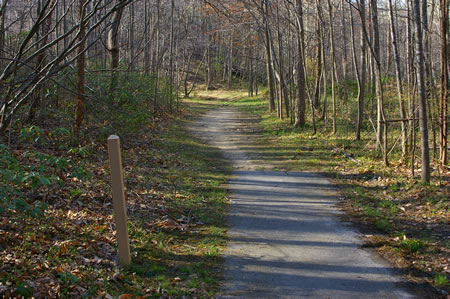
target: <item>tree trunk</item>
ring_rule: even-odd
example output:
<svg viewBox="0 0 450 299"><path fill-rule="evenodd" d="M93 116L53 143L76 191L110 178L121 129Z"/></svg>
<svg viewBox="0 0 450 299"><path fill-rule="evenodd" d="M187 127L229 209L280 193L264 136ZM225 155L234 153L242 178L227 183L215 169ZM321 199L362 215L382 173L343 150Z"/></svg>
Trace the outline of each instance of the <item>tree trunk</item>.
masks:
<svg viewBox="0 0 450 299"><path fill-rule="evenodd" d="M85 15L86 10L86 6L87 0L80 0L79 7L80 32L79 39L80 44L78 48L77 55L78 55L77 62L77 100L75 114L74 132L77 137L78 135L84 118L85 108L85 95L84 97L85 89L85 54L86 42L85 38L86 34L86 25L83 20Z"/></svg>
<svg viewBox="0 0 450 299"><path fill-rule="evenodd" d="M192 55L187 53L187 49L184 49L184 55L183 70L185 74L183 82L184 84L184 98L188 98L189 97L188 82L188 71L190 68L191 61Z"/></svg>
<svg viewBox="0 0 450 299"><path fill-rule="evenodd" d="M279 85L279 115L280 119L283 119L283 104L285 109L286 115L289 119L289 101L287 89L285 85L284 72L283 46L283 37L280 28L280 24L279 5L277 5L277 27L278 49L278 67L279 71L278 75Z"/></svg>
<svg viewBox="0 0 450 299"><path fill-rule="evenodd" d="M253 55L253 51L252 45L249 45L248 48L248 57L247 61L248 69L248 95L249 97L253 97Z"/></svg>
<svg viewBox="0 0 450 299"><path fill-rule="evenodd" d="M377 145L380 150L383 143L383 129L384 125L383 121L383 96L381 82L381 62L380 51L379 32L378 21L377 4L377 0L371 0L371 24L373 37L372 46L373 66L375 78L374 77L375 86L375 90L377 98Z"/></svg>
<svg viewBox="0 0 450 299"><path fill-rule="evenodd" d="M271 112L275 111L275 91L273 71L272 64L271 41L270 36L268 14L268 0L262 0L264 3L264 20L265 26L264 30L265 36L266 60L266 70L267 78L269 89L269 108Z"/></svg>
<svg viewBox="0 0 450 299"><path fill-rule="evenodd" d="M328 0L328 9L329 7L328 13L330 25L329 33L330 35L330 42L331 60L330 65L331 63L331 86L332 90L333 110L333 134L337 134L337 114L335 84L335 57L334 36L333 24L332 11L332 7L331 0Z"/></svg>
<svg viewBox="0 0 450 299"><path fill-rule="evenodd" d="M423 183L430 183L430 169L429 146L428 135L427 116L426 93L425 72L423 42L422 20L420 10L420 0L413 0L413 10L415 26L416 48L416 59L417 77L419 101L419 117L421 136L422 163L421 170L421 179Z"/></svg>
<svg viewBox="0 0 450 299"><path fill-rule="evenodd" d="M449 63L448 54L449 48L448 50L449 20L449 4L448 0L440 0L440 27L441 47L440 51L441 57L441 64L440 109L440 159L441 165L446 166L448 158L447 157L447 143L448 123L447 119L448 115L449 81L449 76L448 67Z"/></svg>
<svg viewBox="0 0 450 299"><path fill-rule="evenodd" d="M149 6L148 1L150 0L144 0L144 27L145 25L144 34L144 74L148 74L150 67L150 53L149 36L150 32L149 27L150 27L148 7Z"/></svg>
<svg viewBox="0 0 450 299"><path fill-rule="evenodd" d="M402 135L402 152L404 159L407 155L407 133L406 129L407 125L406 114L402 99L403 95L402 80L400 64L400 56L398 51L396 30L395 27L395 22L393 13L392 0L389 0L388 3L389 3L390 27L391 36L392 44L394 55L395 68L396 72L397 90L398 95L400 116L402 120L401 125Z"/></svg>
<svg viewBox="0 0 450 299"><path fill-rule="evenodd" d="M229 38L229 42L228 65L228 79L227 83L228 89L231 89L232 87L232 79L233 61L233 36L231 33Z"/></svg>
<svg viewBox="0 0 450 299"><path fill-rule="evenodd" d="M174 11L175 5L174 0L171 0L171 7L170 28L170 41L169 62L169 73L170 87L169 104L169 108L170 112L173 112L172 104L173 100L174 72L174 58L173 60L174 52L174 44L175 40L174 33ZM208 47L209 49L209 45L208 43ZM208 53L209 55L209 50Z"/></svg>
<svg viewBox="0 0 450 299"><path fill-rule="evenodd" d="M364 109L365 87L366 79L366 50L367 46L365 38L362 32L361 33L360 41L361 53L361 71L359 71L359 67L357 62L355 41L354 32L354 22L351 3L349 4L349 8L351 16L351 27L352 49L352 53L353 57L354 65L358 86L358 112L357 119L356 140L360 140L360 134L362 127L363 123ZM366 24L365 4L365 0L360 0L359 5L361 24L362 28L365 28Z"/></svg>
<svg viewBox="0 0 450 299"><path fill-rule="evenodd" d="M41 25L41 29L36 35L36 45L37 49L45 47L47 43L49 36L52 24L52 17L54 10L51 8L56 4L55 1L57 0L50 0L47 4L49 5L43 5L42 0L38 0L37 15L41 14L41 9L45 9L44 6L50 9L49 10L50 16L45 19ZM31 121L35 118L40 106L43 99L42 88L43 90L43 85L39 84L34 92L34 98L29 109L28 120ZM47 51L43 51L37 56L36 63L36 71L40 73L46 62Z"/></svg>
<svg viewBox="0 0 450 299"><path fill-rule="evenodd" d="M289 77L291 81L294 75L294 69L295 67L293 59L294 55L292 53L293 43L294 45L293 39L292 26L288 27L287 50L288 61L287 64L287 73L288 79ZM292 126L295 122L295 104L296 106L295 99L295 86L288 81L289 103L290 110L289 113L290 117L289 119ZM292 18L291 13L292 12L288 11L288 18L290 22L292 22Z"/></svg>
<svg viewBox="0 0 450 299"><path fill-rule="evenodd" d="M345 0L341 0L341 10L342 16L341 16L342 36L343 48L342 63L343 79L346 80L348 79L347 60L347 38L345 18L345 11L344 6Z"/></svg>
<svg viewBox="0 0 450 299"><path fill-rule="evenodd" d="M128 69L132 71L134 70L134 52L135 54L134 47L134 43L135 39L134 35L135 29L134 31L135 16L134 5L134 1L131 1L129 7L129 38L128 42L129 58L128 57L129 62Z"/></svg>
<svg viewBox="0 0 450 299"><path fill-rule="evenodd" d="M305 106L306 108L305 99L305 81L303 56L303 41L304 37L303 28L303 15L302 0L296 0L297 26L297 47L298 51L297 74L297 86L296 90L297 92L296 111L296 115L294 125L295 127L304 126L305 124Z"/></svg>
<svg viewBox="0 0 450 299"><path fill-rule="evenodd" d="M406 65L407 69L407 85L408 107L409 111L410 147L410 167L412 176L414 177L415 167L415 99L414 94L415 86L413 76L413 63L414 65L413 56L413 40L411 26L411 18L410 0L407 0L406 3L407 16L406 20L407 34L407 61Z"/></svg>
<svg viewBox="0 0 450 299"><path fill-rule="evenodd" d="M110 88L109 86L110 93L113 93L118 83L118 76L117 72L119 67L119 55L120 55L118 35L119 31L119 28L124 8L124 6L120 6L116 11L114 15L110 30L108 34L108 50L111 56L111 75ZM119 1L124 2L127 0L120 0Z"/></svg>
<svg viewBox="0 0 450 299"><path fill-rule="evenodd" d="M159 79L160 52L160 48L161 30L160 26L161 8L161 0L157 0L156 3L156 25L155 23L156 29L156 46L154 60L153 64L155 79L155 84L153 98L153 111L155 115L158 109L159 87L159 83L160 77Z"/></svg>
<svg viewBox="0 0 450 299"><path fill-rule="evenodd" d="M318 43L316 49L316 76L315 85L314 100L314 104L315 108L321 107L320 106L320 85L322 74L322 44L320 24L319 20L317 20L317 28L316 32L318 40Z"/></svg>
<svg viewBox="0 0 450 299"><path fill-rule="evenodd" d="M6 36L5 27L6 9L8 1L9 0L1 0L0 3L0 69L1 67L2 69L5 64L4 58L6 57L4 49L5 45L5 40Z"/></svg>
<svg viewBox="0 0 450 299"><path fill-rule="evenodd" d="M321 38L323 47L322 48L323 74L322 79L323 77L323 95L324 99L323 100L323 107L321 119L324 120L325 126L326 127L328 122L328 118L327 109L328 108L327 103L328 95L327 90L328 92L327 85L327 74L326 59L325 48L324 44L325 38L324 30L322 30L322 33Z"/></svg>

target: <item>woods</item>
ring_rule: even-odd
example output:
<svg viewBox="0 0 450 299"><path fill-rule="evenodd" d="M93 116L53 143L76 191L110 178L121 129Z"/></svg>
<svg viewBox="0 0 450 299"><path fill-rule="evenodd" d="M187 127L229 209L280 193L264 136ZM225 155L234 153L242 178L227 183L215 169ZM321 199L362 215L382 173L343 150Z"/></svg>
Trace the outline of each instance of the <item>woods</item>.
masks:
<svg viewBox="0 0 450 299"><path fill-rule="evenodd" d="M448 94L445 90L448 68L446 47L448 26L445 20L449 17L442 8L448 7L448 3L421 3L388 1L384 3L356 1L326 2L282 1L276 4L265 1L206 1L218 14L229 17L227 22L248 26L261 41L261 48L253 54L258 57L265 56L265 74L268 87L269 110L276 110L280 119L293 113L292 122L294 126L304 126L305 98L314 102L308 112L311 118L310 123L315 126L315 118L323 120L325 130L329 130L328 119L331 118L331 129L334 135L343 130L354 130L358 141L361 137L361 128L369 135L372 130L376 149L382 156L387 167L393 153L401 152L402 160L410 165L413 175L416 168L421 168L422 182L430 182L430 162L445 166L447 130L442 127L448 122L447 109L443 106L448 100ZM242 54L227 56L237 65L245 63L240 56L248 55L244 49ZM234 13L231 17L226 12L240 10L247 18L243 20ZM441 46L440 59L436 56L436 46ZM416 146L420 144L420 160L416 155ZM346 53L348 48L352 48L350 56ZM353 106L355 97L358 104ZM358 89L353 86L356 80ZM350 24L350 30L345 29Z"/></svg>
<svg viewBox="0 0 450 299"><path fill-rule="evenodd" d="M2 87L5 91L2 100L0 129L4 132L15 125L28 109L28 122L33 123L37 113L43 115L48 107L69 105L71 96L76 98L73 132L78 132L85 118L83 106L90 105L89 97L106 98L100 102L115 102L120 110L124 103L115 92L120 80L136 75L151 81L152 89L146 104L155 113L166 108L172 113L177 98L189 96L197 83L204 81L198 73L206 72L207 87L221 81L219 73L223 73L229 89L234 77L252 89L254 85L267 84L270 110L277 110L280 118L291 117L294 126L304 126L307 99L315 105L308 105L309 115L325 122L325 129L331 117L333 134L350 125L355 132L356 139L360 139L361 129L369 133L375 125L374 141L387 166L389 162L389 154L400 149L405 163L415 164L416 130L420 126L421 168L423 181L429 182L429 147L426 143L431 142L432 161L439 161L445 167L447 159L448 44L448 3L376 2L321 2L283 1L275 3L250 1L193 1L184 3L136 1L131 4L127 1L41 1L19 4L2 1ZM85 76L103 77L110 72L110 86L107 90L84 83ZM77 86L68 84L76 66ZM353 98L358 98L358 112L353 109ZM43 94L46 89L55 89L51 97ZM69 94L62 103L57 99L65 92ZM245 28L245 34L237 34L237 27Z"/></svg>
<svg viewBox="0 0 450 299"><path fill-rule="evenodd" d="M372 163L382 162L387 171L398 168L407 169L411 181L419 178L424 187L436 184L446 187L449 168L448 162L449 47L449 0L313 0L188 0L38 0L24 1L0 0L0 232L9 231L5 227L20 227L22 223L35 223L36 219L58 214L53 208L82 211L83 197L95 198L95 209L108 224L110 207L104 207L109 195L102 159L106 159L105 138L116 133L124 142L126 155L132 162L127 170L133 178L128 196L145 206L154 197L164 202L150 218L153 224L165 226L171 211L176 211L190 219L185 226L206 222L211 230L222 229L220 214L209 224L198 215L208 214L206 200L198 210L185 203L173 206L166 203L186 197L201 198L202 191L193 191L196 183L189 181L188 195L181 195L177 188L185 183L179 176L188 159L198 159L198 165L206 162L202 158L180 155L181 149L167 148L163 141L173 121L187 119L201 92L245 90L249 100L263 97L267 114L277 118L294 132L308 132L310 139L322 138L333 141L343 138L358 147ZM2 294L10 269L0 269L0 296L23 295L18 290L25 278ZM161 182L153 185L145 174L146 160L155 161ZM15 237L0 234L4 257ZM202 177L194 177L207 189L213 183ZM186 143L198 150L207 150L190 139ZM215 201L212 206L222 210L223 202L211 195ZM150 157L148 151L157 144L157 158ZM135 189L150 185L148 193L138 193ZM196 268L197 274L205 280L208 275ZM134 231L150 229L145 224ZM185 289L203 289L199 284ZM211 176L222 177L213 169ZM160 243L171 242L169 236ZM92 222L93 227L106 225Z"/></svg>

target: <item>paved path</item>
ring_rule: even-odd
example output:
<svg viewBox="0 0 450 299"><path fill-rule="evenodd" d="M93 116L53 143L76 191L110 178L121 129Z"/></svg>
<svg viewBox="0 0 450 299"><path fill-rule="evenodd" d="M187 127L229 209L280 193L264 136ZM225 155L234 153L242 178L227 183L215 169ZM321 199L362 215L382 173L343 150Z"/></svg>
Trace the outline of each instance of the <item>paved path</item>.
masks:
<svg viewBox="0 0 450 299"><path fill-rule="evenodd" d="M232 201L229 214L229 243L225 255L225 281L220 298L264 298L285 297L300 298L304 297L319 298L415 298L400 287L401 278L373 252L359 248L361 242L358 238L358 233L348 224L339 221L339 212L336 208L336 190L328 180L316 174L303 172L282 172L259 169L268 167L260 163L254 155L240 148L250 148L249 143L254 133L257 120L230 108L221 108L210 112L196 122L192 129L209 143L222 149L226 158L232 160L235 170L229 185Z"/></svg>

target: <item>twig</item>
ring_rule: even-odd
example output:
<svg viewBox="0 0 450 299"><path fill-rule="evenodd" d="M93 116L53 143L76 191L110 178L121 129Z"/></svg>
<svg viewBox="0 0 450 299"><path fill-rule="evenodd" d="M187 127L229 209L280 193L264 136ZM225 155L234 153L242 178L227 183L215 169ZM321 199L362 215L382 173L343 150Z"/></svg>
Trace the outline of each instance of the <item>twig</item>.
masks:
<svg viewBox="0 0 450 299"><path fill-rule="evenodd" d="M354 158L350 155L348 154L344 151L338 148L331 145L325 141L323 140L319 140L327 146L330 147L335 150L342 153L345 157L351 160L356 163L360 163L362 162Z"/></svg>

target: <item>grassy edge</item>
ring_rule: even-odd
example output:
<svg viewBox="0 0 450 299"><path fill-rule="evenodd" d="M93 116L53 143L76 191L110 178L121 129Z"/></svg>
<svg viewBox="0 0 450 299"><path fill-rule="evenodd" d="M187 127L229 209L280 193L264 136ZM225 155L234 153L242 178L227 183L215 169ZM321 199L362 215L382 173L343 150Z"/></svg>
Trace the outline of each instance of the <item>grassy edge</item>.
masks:
<svg viewBox="0 0 450 299"><path fill-rule="evenodd" d="M174 154L178 156L178 163L184 165L184 170L163 171L176 187L174 193L175 198L170 204L172 212L169 219L175 219L181 216L175 212L181 210L188 213L188 217L198 217L199 230L194 229L186 233L171 229L167 230L163 223L160 230L145 234L145 223L135 222L130 231L130 238L135 240L133 245L137 257L133 258L132 264L121 272L120 288L110 285L111 294L130 293L134 295L143 295L148 292L156 295L213 297L218 291L222 274L222 265L223 261L220 254L223 250L226 243L226 234L225 219L227 208L227 192L225 187L227 183L230 170L229 163L223 159L219 150L212 147L192 135L186 128L192 119L177 119L166 131L160 142L156 143L157 148L168 155ZM197 117L204 111L195 107L189 107L191 118ZM127 281L135 286L131 288L126 287Z"/></svg>

